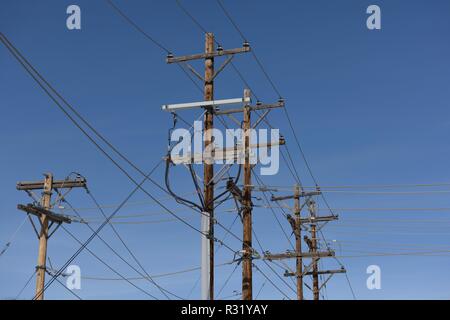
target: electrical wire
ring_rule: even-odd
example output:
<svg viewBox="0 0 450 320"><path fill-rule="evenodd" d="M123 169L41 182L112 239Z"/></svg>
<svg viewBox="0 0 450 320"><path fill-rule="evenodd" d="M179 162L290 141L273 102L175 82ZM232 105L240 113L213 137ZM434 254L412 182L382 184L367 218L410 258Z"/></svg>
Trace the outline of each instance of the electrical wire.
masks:
<svg viewBox="0 0 450 320"><path fill-rule="evenodd" d="M5 244L3 248L0 252L0 257L4 255L7 250L9 249L15 238L17 234L23 226L27 220L28 218L28 216L26 216L13 233L9 239Z"/></svg>
<svg viewBox="0 0 450 320"><path fill-rule="evenodd" d="M138 25L131 19L117 6L110 0L105 0L116 12L146 38L152 42L162 50L166 52L166 53L170 53L170 50L168 49L159 42L155 40L156 39L147 33Z"/></svg>
<svg viewBox="0 0 450 320"><path fill-rule="evenodd" d="M200 269L202 267L191 267L193 268L189 268L177 271L170 272L159 274L153 275L150 277L154 279L156 278L160 278L172 276L179 275L196 271ZM125 279L119 278L104 277L94 276L82 276L82 279L90 280L103 281L122 281ZM145 280L149 278L145 276L143 277L126 277L127 279L131 281L140 280ZM234 261L229 261L231 262L219 263L221 264L216 264L215 267L220 267L224 266L229 265Z"/></svg>
<svg viewBox="0 0 450 320"><path fill-rule="evenodd" d="M33 70L37 72L12 44L8 40L1 32L0 37L1 41L30 75L54 102L58 107L69 119L97 148L102 153L121 171L126 175L129 180L135 184L137 188L133 190L133 193L139 189L143 191L148 196L169 213L175 217L181 222L193 230L203 234L200 230L184 220L174 213L160 202L155 197L142 187L143 183L148 180L151 181L164 191L164 189L155 182L149 176L145 176L144 182L139 183L119 164L89 135L53 96L50 92L38 79L31 71ZM105 143L110 144L104 137L102 137L95 129L91 130L105 142ZM106 222L100 226L98 230L99 231L106 225L108 221L104 221ZM79 254L84 248L83 246L80 251L76 251L75 256ZM109 218L110 220L118 210L116 210ZM95 235L95 233L92 238L89 238L87 243L91 241ZM48 282L51 284L54 280L54 278ZM87 124L87 120L81 120L86 124ZM118 149L112 146L113 151ZM56 92L52 87L51 92ZM38 75L41 80L43 76ZM44 79L43 82L49 84ZM225 245L227 247L234 252L231 248ZM63 97L61 100L65 101ZM217 222L220 227L221 224Z"/></svg>
<svg viewBox="0 0 450 320"><path fill-rule="evenodd" d="M86 251L88 252L101 263L114 273L131 285L148 296L156 300L158 300L158 298L147 291L138 286L128 279L115 269L112 267L90 249L86 246ZM71 237L78 243L83 246L83 242L81 241L72 233L64 226L60 227ZM45 292L46 288L55 280L50 280L46 285L42 291L37 293L36 294L33 299L34 300ZM61 273L58 269L57 273L51 278L53 279L61 274ZM65 270L67 268L65 263L64 268L59 269Z"/></svg>
<svg viewBox="0 0 450 320"><path fill-rule="evenodd" d="M173 296L180 298L180 297L167 290L163 288L158 284L154 281L142 264L130 248L125 242L118 232L116 228L110 223L110 226L116 236L128 252L133 259L141 269L151 282L152 284L156 286L165 297L170 301L170 297L166 294L168 293L172 295ZM107 219L107 217L105 213L102 208L101 209L98 202L92 193L92 191L87 187L86 186L86 191L94 203L99 209L99 210L104 218Z"/></svg>
<svg viewBox="0 0 450 320"><path fill-rule="evenodd" d="M253 264L253 267L259 272L260 272L263 277L279 292L285 297L289 300L291 300L289 296L282 291L265 273L255 264Z"/></svg>
<svg viewBox="0 0 450 320"><path fill-rule="evenodd" d="M36 274L37 273L37 269L36 268L32 275L28 278L25 284L21 289L17 295L16 294L15 300L18 300L23 292L28 286Z"/></svg>

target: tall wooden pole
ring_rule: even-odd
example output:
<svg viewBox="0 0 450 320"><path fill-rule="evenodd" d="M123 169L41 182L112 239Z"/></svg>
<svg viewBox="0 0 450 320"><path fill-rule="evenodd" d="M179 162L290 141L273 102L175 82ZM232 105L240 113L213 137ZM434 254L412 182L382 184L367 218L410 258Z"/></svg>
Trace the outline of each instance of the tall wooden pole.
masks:
<svg viewBox="0 0 450 320"><path fill-rule="evenodd" d="M294 230L296 241L296 251L297 255L296 262L297 291L297 300L303 300L303 263L301 253L302 255L301 232L301 221L300 198L300 186L296 185L294 188L294 203L295 225L295 230Z"/></svg>
<svg viewBox="0 0 450 320"><path fill-rule="evenodd" d="M197 106L205 109L204 122L203 126L204 132L204 154L209 159L204 159L204 191L204 211L201 220L201 229L202 233L201 242L201 299L205 300L209 299L214 300L214 247L215 243L214 232L214 185L213 181L214 175L214 158L212 154L213 146L212 140L213 134L212 130L214 127L213 120L215 112L213 105L207 107L201 106ZM203 53L175 57L171 54L167 55L166 62L170 64L173 63L184 63L195 60L204 60L205 71L202 77L193 67L188 64L188 68L196 77L201 78L204 82L204 101L210 101L214 100L214 87L213 80L225 67L231 61L231 57L236 54L249 52L251 49L246 41L243 46L244 47L231 49L215 48L214 33L206 33L205 38L205 49ZM229 57L215 72L214 63L214 57ZM167 111L174 110L166 107L162 109Z"/></svg>
<svg viewBox="0 0 450 320"><path fill-rule="evenodd" d="M44 300L44 287L45 283L46 263L47 249L48 231L48 227L49 223L47 215L41 215L40 220L41 224L41 228L39 236L39 245L38 260L36 268L36 300ZM48 173L45 178L43 194L41 202L41 205L44 209L49 210L51 206L51 199L53 180L52 174Z"/></svg>
<svg viewBox="0 0 450 320"><path fill-rule="evenodd" d="M214 228L214 186L212 182L214 171L213 163L204 163L204 199L206 207L205 209L209 216L209 231L208 229L209 239L209 299L213 301L214 297ZM204 101L210 101L214 99L214 87L213 83L214 69L214 57L207 57L205 60L205 66ZM213 116L213 109L212 105L206 112L204 118L204 122L205 138L204 145L205 151L212 142ZM214 37L213 33L207 33L205 41L205 53L210 54L214 52Z"/></svg>
<svg viewBox="0 0 450 320"><path fill-rule="evenodd" d="M251 127L250 116L251 110L248 104L244 106L243 122L244 138L244 161L243 168L244 176L243 199L243 259L242 264L243 268L242 281L242 300L252 300L252 213L251 190L251 175L250 152L250 131ZM245 98L250 97L250 92L247 88L244 93Z"/></svg>
<svg viewBox="0 0 450 320"><path fill-rule="evenodd" d="M313 267L313 296L314 300L319 300L319 287L318 268L317 245L317 226L314 222L314 224L311 224L311 231L312 251L314 255L312 259ZM316 216L316 211L315 202L311 200L309 208L310 210L310 216L315 218Z"/></svg>

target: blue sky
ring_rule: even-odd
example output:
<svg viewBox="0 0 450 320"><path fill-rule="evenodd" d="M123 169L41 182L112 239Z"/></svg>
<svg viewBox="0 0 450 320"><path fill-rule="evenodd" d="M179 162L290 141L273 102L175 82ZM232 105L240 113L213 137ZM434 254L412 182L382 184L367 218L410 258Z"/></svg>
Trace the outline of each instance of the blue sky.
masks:
<svg viewBox="0 0 450 320"><path fill-rule="evenodd" d="M317 180L322 186L441 183L450 181L448 137L450 133L450 70L449 57L450 3L444 0L428 1L293 1L226 0L225 4L245 34L285 99L295 128ZM159 109L162 104L201 100L201 95L177 67L165 64L165 54L117 15L105 1L21 1L2 0L0 4L0 29L33 64L89 121L142 169L147 172L165 153L171 118ZM92 192L102 204L119 204L133 188L133 184L106 159L63 115L3 47L0 51L1 152L0 212L3 218L0 228L0 240L5 243L24 218L15 205L29 201L27 195L15 190L16 181L42 179L42 173L50 171L59 179L76 170L87 177ZM364 252L389 253L448 250L449 212L428 210L380 211L337 210L342 219L323 228L326 239L337 239L342 246L336 246L358 299L448 299L449 254L363 257ZM117 229L152 275L199 266L200 239L198 234L177 222L117 224ZM146 31L176 54L190 54L203 50L204 36L173 1L117 1L116 4ZM37 240L30 225L26 223L7 252L0 259L0 298L15 297L33 271L36 262ZM448 193L386 194L352 194L335 192L325 194L332 208L450 208ZM242 40L214 1L185 1L184 5L227 48L242 46ZM78 294L85 299L144 299L144 295L124 281L84 280ZM266 250L285 251L289 245L269 210L255 209L254 228ZM240 55L235 62L259 98L267 103L278 98L250 55ZM145 217L122 219L126 221L157 221L170 218L139 191L119 215L153 214ZM270 120L285 136L304 185L313 185L281 110L270 113ZM79 246L60 229L49 242L49 255L55 267L62 265ZM216 82L216 98L241 97L244 85L229 67ZM188 296L198 278L198 271L156 280L164 287L184 297ZM117 277L84 251L76 261L85 277ZM89 247L123 274L132 277L138 276L96 240ZM337 275L327 286L327 297L333 299L352 299L345 276ZM382 31L369 31L366 27L366 7L377 3L382 9ZM82 30L70 31L66 28L66 7L71 4L80 5L82 12ZM366 267L373 264L380 265L382 272L382 290L366 289ZM262 177L266 184L288 186L295 183L284 164L276 177ZM83 191L73 190L68 199L76 208L89 208L94 205ZM181 169L176 170L173 183L181 194L192 191L192 186ZM167 205L196 226L201 225L198 215L163 198ZM257 265L292 299L295 294L260 261ZM221 294L227 296L240 289L240 272L238 268ZM74 298L55 282L46 293L48 298L70 299ZM108 227L101 233L124 257L130 257ZM281 299L282 295L266 281L258 298ZM235 266L217 267L217 288L221 287ZM67 227L82 240L91 233L85 226L74 224ZM138 280L137 284L160 298L160 293L146 281ZM255 270L254 292L259 291L265 279ZM217 263L231 260L231 254L223 249L217 254ZM229 225L235 216L223 211L219 216L224 225ZM79 210L88 219L99 219L99 213L94 210ZM146 189L158 197L165 197L161 191L147 182ZM20 298L32 298L34 287L33 281ZM189 111L181 115L188 120L196 119L200 114ZM231 237L226 242L237 250L240 244ZM337 268L335 261L324 261L324 267ZM189 297L198 298L200 288L196 286ZM232 231L241 235L241 226L237 222ZM153 176L162 183L163 169ZM286 231L290 227L276 210ZM137 180L140 174L127 167ZM282 275L281 268L273 267Z"/></svg>

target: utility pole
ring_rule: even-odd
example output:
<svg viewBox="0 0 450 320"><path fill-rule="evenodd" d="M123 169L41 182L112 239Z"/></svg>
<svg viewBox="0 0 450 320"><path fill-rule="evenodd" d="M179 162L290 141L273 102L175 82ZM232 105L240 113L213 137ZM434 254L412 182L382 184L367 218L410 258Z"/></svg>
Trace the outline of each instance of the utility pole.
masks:
<svg viewBox="0 0 450 320"><path fill-rule="evenodd" d="M214 174L214 165L211 163L204 163L204 193L205 211L209 216L203 215L202 218L205 222L201 225L208 225L207 230L201 230L209 235L209 289L209 299L214 300L214 228L214 185L212 181ZM214 35L211 33L207 33L205 41L205 53L207 57L205 60L204 95L204 101L212 101L214 98L214 85L213 81L214 71L214 57L210 55L214 52ZM214 125L213 119L214 117L214 111L212 106L205 108L204 123L205 135L204 144L205 150L209 150L213 146L210 146L212 142L212 132Z"/></svg>
<svg viewBox="0 0 450 320"><path fill-rule="evenodd" d="M252 130L257 127L272 109L284 107L284 101L280 100L274 104L266 104L258 103L254 106L250 105L251 101L251 94L250 90L246 89L242 98L196 102L167 105L162 105L162 110L173 112L179 110L195 108L205 108L211 105L215 107L211 110L212 115L228 116L240 125L242 124L232 114L243 113L243 118L242 125L244 140L242 144L227 148L214 148L212 151L214 160L229 161L233 162L242 160L242 153L244 160L242 166L244 173L244 187L242 191L231 178L227 183L227 189L241 205L243 214L242 218L243 226L243 242L242 259L243 263L242 280L242 299L247 300L252 300L252 261L253 257L252 240L252 231L251 172L252 166L250 157L252 149L269 148L285 144L284 138L280 137L278 141L272 141L265 143L252 144L250 140ZM211 299L211 290L205 290L209 284L206 280L214 278L205 276L206 272L213 269L206 269L204 263L209 254L205 254L206 245L204 241L208 239L202 235L202 299ZM194 153L186 155L170 155L170 161L174 164L187 164L201 158L201 154ZM251 125L251 111L266 110L255 122ZM241 104L241 108L227 109L220 109L217 107L231 104ZM187 57L169 58L169 61L185 61ZM205 179L205 187L214 186L214 182L217 177L211 179L212 183L207 184ZM223 175L226 171L220 170L218 176ZM213 241L213 244L215 239L213 234L208 233ZM221 52L237 51L239 49L225 50ZM205 226L204 220L202 215L202 226ZM208 262L212 261L210 253ZM210 140L211 137L206 137L205 140ZM243 50L249 50L244 46ZM193 56L197 58L202 55L200 55ZM223 66L217 70L223 70ZM204 168L206 174L206 164Z"/></svg>
<svg viewBox="0 0 450 320"><path fill-rule="evenodd" d="M250 131L251 127L251 109L249 104L245 104L243 112L244 147L244 160L243 169L244 175L243 198L243 243L242 266L242 300L252 300L252 260L253 256L252 247L252 212L251 189L251 178L250 149L251 142L250 139L251 135ZM250 97L250 92L247 88L244 93L244 97Z"/></svg>
<svg viewBox="0 0 450 320"><path fill-rule="evenodd" d="M39 237L39 244L37 268L36 277L36 294L42 293L36 297L39 300L43 300L44 296L42 292L44 287L45 281L45 271L47 251L48 229L48 215L41 215L40 219L41 227L41 231ZM44 182L44 187L41 205L44 209L49 210L51 205L51 201L53 178L52 174L46 174Z"/></svg>
<svg viewBox="0 0 450 320"><path fill-rule="evenodd" d="M301 255L302 250L301 237L301 218L300 195L300 187L297 183L294 188L294 212L295 218L294 233L296 241L296 252L298 255L296 260L296 264L297 292L297 300L303 300L303 277L302 273L303 265L303 261Z"/></svg>
<svg viewBox="0 0 450 320"><path fill-rule="evenodd" d="M212 130L214 127L214 117L217 104L222 104L239 103L234 99L214 101L214 80L217 76L231 61L235 54L250 52L250 46L246 41L242 48L238 48L225 50L220 46L215 48L214 33L206 33L205 38L205 48L204 53L186 56L174 57L171 53L167 57L167 63L184 63L192 73L204 83L204 102L212 102L208 104L199 103L172 105L163 106L163 110L174 112L174 110L178 110L184 108L193 108L202 107L205 111L203 127L205 131L204 144L204 150L210 152L214 149L212 138ZM214 230L214 164L204 161L203 178L204 210L201 220L202 243L201 284L202 291L201 298L204 300L214 300L214 247L215 243ZM193 67L188 64L188 61L204 59L204 76L201 76ZM228 58L224 62L215 72L214 58L223 56ZM242 99L238 102L242 103Z"/></svg>
<svg viewBox="0 0 450 320"><path fill-rule="evenodd" d="M331 257L335 256L335 252L329 249L319 252L317 239L318 223L324 223L338 219L337 215L325 216L317 216L316 202L311 197L321 195L320 190L308 192L302 191L300 185L295 185L293 195L283 196L276 197L272 196L271 201L280 201L290 199L294 199L294 204L293 211L295 218L288 214L287 218L292 228L296 241L295 252L287 251L286 253L276 254L266 253L263 259L270 260L278 260L296 258L296 268L295 272L285 272L284 276L295 276L297 279L297 300L304 300L303 284L304 285L303 277L307 275L312 276L313 280L312 290L314 300L319 300L319 294L321 289L331 278L334 274L347 272L344 268L336 270L329 270L319 271L318 262L320 258ZM309 225L311 239L305 236L305 241L309 249L308 252L302 252L302 246L301 229L304 224ZM305 218L301 218L301 210L306 204L308 207L309 217ZM303 259L311 257L311 263L303 269ZM319 275L330 275L320 286L319 280ZM303 204L299 203L301 198L307 198Z"/></svg>
<svg viewBox="0 0 450 320"><path fill-rule="evenodd" d="M318 266L318 256L314 255L312 259L312 263L313 269L312 273L313 279L313 296L314 300L319 300L319 289ZM312 254L317 254L317 227L316 223L312 223L310 227L312 245L311 250ZM308 204L308 208L310 213L310 218L312 219L316 218L316 206L314 200L310 200Z"/></svg>
<svg viewBox="0 0 450 320"><path fill-rule="evenodd" d="M297 281L297 299L302 301L304 297L303 292L303 259L302 248L301 229L302 225L301 216L301 212L300 197L309 197L320 194L320 193L316 191L310 192L302 192L300 185L296 184L294 187L294 192L292 196L275 197L273 196L270 201L279 201L289 199L294 199L294 219L289 214L287 218L291 225L296 242L295 248L296 256L296 270L295 274Z"/></svg>
<svg viewBox="0 0 450 320"><path fill-rule="evenodd" d="M51 202L52 192L54 188L61 189L68 189L79 187L86 187L86 182L84 179L70 180L54 181L51 173L47 173L43 182L19 182L17 185L17 189L27 191L30 195L33 190L43 190L39 205L37 206L31 204L27 205L18 205L18 209L26 212L31 222L39 240L38 255L38 259L36 269L36 281L35 300L44 300L44 291L46 267L47 248L48 240L51 236L62 223L69 223L71 222L70 218L51 212L52 205ZM40 230L37 229L30 215L34 215L38 217L40 226ZM50 228L56 223L57 227L50 233Z"/></svg>

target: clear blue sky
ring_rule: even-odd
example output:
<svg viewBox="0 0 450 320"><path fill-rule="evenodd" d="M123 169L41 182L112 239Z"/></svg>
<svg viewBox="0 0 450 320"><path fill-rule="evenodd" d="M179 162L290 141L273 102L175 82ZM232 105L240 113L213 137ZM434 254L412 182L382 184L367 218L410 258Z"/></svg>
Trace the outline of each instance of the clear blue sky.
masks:
<svg viewBox="0 0 450 320"><path fill-rule="evenodd" d="M226 0L225 4L244 32L286 100L297 133L316 177L321 185L407 184L449 182L450 86L450 4L447 0L375 1L356 0L338 1L248 1ZM159 109L162 104L200 100L200 93L175 65L166 65L164 53L132 28L103 1L47 1L2 0L0 4L0 29L34 65L86 118L144 171L148 170L164 155L171 118ZM0 240L4 244L25 217L15 209L17 204L29 201L25 193L15 190L16 181L41 179L44 172L52 171L58 179L77 170L88 178L91 190L102 204L118 204L134 187L63 115L3 46L0 50L0 99L2 114L0 118L1 167ZM337 239L342 247L334 246L344 262L357 299L448 299L450 255L443 253L425 256L360 256L370 252L392 253L449 250L450 211L337 211L342 219L323 228L326 239ZM198 234L176 221L147 224L116 224L119 231L151 275L199 266L200 260L200 239ZM177 54L195 53L203 49L204 36L172 1L120 1L115 2L147 32ZM30 225L26 223L7 252L0 259L0 298L15 297L33 271L36 262L37 240ZM326 193L332 208L449 208L449 193L406 194L364 194ZM184 4L226 48L239 47L243 42L214 1L185 1ZM124 281L99 281L83 279L79 295L85 299L147 298ZM269 210L256 209L254 215L255 229L265 249L274 252L288 250L288 243ZM271 102L278 98L250 55L240 55L234 61L262 101ZM153 214L145 217L121 219L127 221L157 221L171 218L139 191L131 201L147 203L125 207L118 215ZM55 267L62 265L79 246L60 229L50 240L49 255ZM284 134L305 186L312 184L282 111L274 111L269 119ZM200 275L198 271L157 280L161 285L186 298ZM241 97L243 84L230 67L217 82L216 98ZM117 277L84 251L75 261L87 277ZM132 277L138 276L95 239L89 247L123 274ZM327 285L327 298L352 299L345 276L337 275ZM366 7L376 3L382 8L382 31L369 31L366 27ZM82 31L69 31L66 27L66 7L77 3L82 9ZM366 267L373 264L380 265L382 272L382 290L366 289ZM288 186L295 182L284 165L278 176L263 178L267 184ZM164 198L164 202L196 227L200 225L200 217ZM74 190L68 198L75 207L84 208L94 206L83 191ZM296 296L261 261L255 263L290 297ZM227 296L241 289L239 268L221 294ZM57 282L47 292L47 298L73 299ZM180 193L193 191L190 182L179 170L178 180L172 182ZM124 257L130 258L108 227L101 233ZM217 267L217 289L221 287L235 266ZM282 295L267 282L258 298L281 299ZM73 224L67 227L82 240L91 234L85 226ZM160 293L147 282L140 280L135 283L160 298ZM233 257L222 248L217 255L217 263L228 261ZM226 226L232 222L234 214L221 212L218 217ZM254 292L261 288L265 278L255 271ZM31 298L34 290L34 279L20 298ZM158 198L165 195L148 182L145 187ZM82 210L86 218L99 219L99 212ZM225 242L237 250L240 244L229 236ZM182 115L191 121L200 115L194 111ZM323 268L337 268L335 261L324 261ZM285 229L290 229L280 212L276 211ZM232 231L241 235L241 226L237 222ZM198 285L190 297L199 298ZM162 183L162 171L153 176ZM138 180L140 175L128 168ZM282 276L282 269L273 267Z"/></svg>

